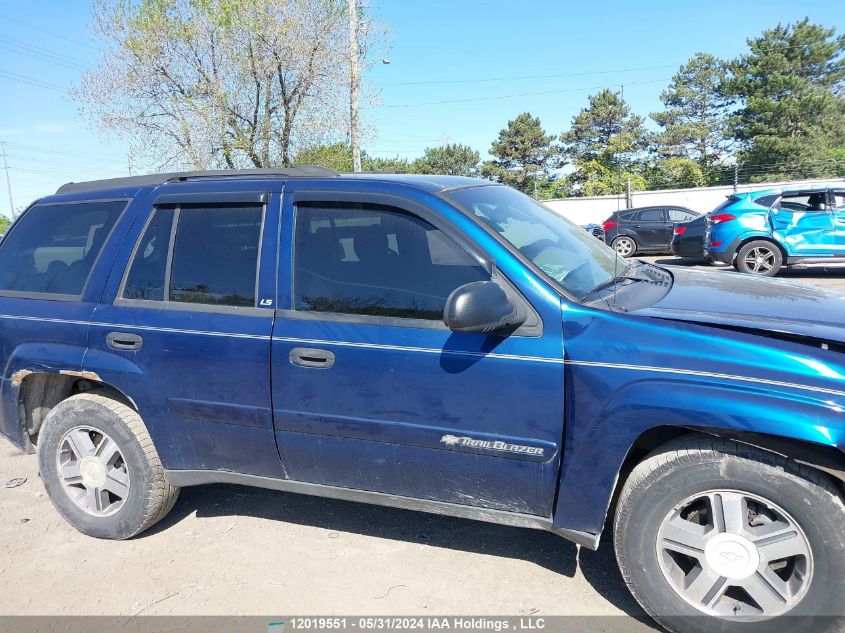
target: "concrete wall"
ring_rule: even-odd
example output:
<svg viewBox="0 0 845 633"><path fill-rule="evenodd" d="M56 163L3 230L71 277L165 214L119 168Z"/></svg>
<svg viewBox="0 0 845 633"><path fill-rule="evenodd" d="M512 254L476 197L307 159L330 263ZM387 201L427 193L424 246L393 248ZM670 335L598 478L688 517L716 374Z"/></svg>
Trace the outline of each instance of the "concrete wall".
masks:
<svg viewBox="0 0 845 633"><path fill-rule="evenodd" d="M636 192L632 193L633 207L640 207L658 205L675 205L687 207L701 213L709 212L724 201L734 191L732 186L714 187ZM557 199L542 202L554 211L580 225L595 223L600 224L614 211L625 208L625 196L605 196ZM820 179L799 181L767 183L758 183L738 186L737 191L743 192L775 188L792 188L813 185L843 186L845 179Z"/></svg>

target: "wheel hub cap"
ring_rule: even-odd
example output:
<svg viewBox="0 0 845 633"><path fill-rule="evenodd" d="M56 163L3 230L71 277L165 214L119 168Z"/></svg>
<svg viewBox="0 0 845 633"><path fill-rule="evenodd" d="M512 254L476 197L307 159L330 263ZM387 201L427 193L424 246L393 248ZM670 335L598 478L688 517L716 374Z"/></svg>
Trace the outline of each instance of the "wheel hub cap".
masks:
<svg viewBox="0 0 845 633"><path fill-rule="evenodd" d="M102 431L94 427L86 426L79 426L68 431L59 443L56 455L56 467L64 491L77 506L88 514L99 517L112 515L123 507L128 497L130 489L130 475L120 448L114 440Z"/></svg>
<svg viewBox="0 0 845 633"><path fill-rule="evenodd" d="M756 546L749 540L739 535L725 533L714 536L705 547L704 554L707 564L719 575L726 578L736 580L744 579L754 574L760 563L760 556Z"/></svg>
<svg viewBox="0 0 845 633"><path fill-rule="evenodd" d="M102 464L94 457L88 456L80 460L80 469L82 481L85 486L102 487L106 480L106 471Z"/></svg>

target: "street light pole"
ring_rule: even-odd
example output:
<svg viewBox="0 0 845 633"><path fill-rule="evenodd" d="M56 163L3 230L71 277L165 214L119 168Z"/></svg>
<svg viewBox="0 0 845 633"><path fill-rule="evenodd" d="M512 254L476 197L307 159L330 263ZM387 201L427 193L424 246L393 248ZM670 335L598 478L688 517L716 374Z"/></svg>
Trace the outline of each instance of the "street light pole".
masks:
<svg viewBox="0 0 845 633"><path fill-rule="evenodd" d="M352 148L353 166L353 171L359 173L362 169L361 160L360 137L359 98L359 61L358 38L358 11L357 0L348 0L350 44L349 52L350 62L350 139Z"/></svg>
<svg viewBox="0 0 845 633"><path fill-rule="evenodd" d="M13 203L11 186L8 171L8 167L6 155L5 150L5 141L0 141L0 153L2 153L3 163L4 168L9 200L11 219L14 220L15 218L15 211Z"/></svg>

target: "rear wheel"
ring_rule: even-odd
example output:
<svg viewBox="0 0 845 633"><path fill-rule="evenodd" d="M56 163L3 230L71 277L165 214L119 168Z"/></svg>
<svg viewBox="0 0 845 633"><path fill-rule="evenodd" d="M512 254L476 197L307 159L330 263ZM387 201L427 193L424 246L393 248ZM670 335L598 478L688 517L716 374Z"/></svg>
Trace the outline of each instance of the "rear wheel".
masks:
<svg viewBox="0 0 845 633"><path fill-rule="evenodd" d="M845 534L841 529L845 516L845 506L835 485L824 475L771 454L728 441L693 438L677 441L655 451L634 469L621 492L614 528L617 558L627 584L641 605L659 622L670 629L696 632L821 631L842 625L841 578L845 577Z"/></svg>
<svg viewBox="0 0 845 633"><path fill-rule="evenodd" d="M166 482L161 462L140 416L130 407L101 393L89 392L70 397L56 405L47 416L40 432L38 446L39 470L48 495L59 513L76 529L90 536L112 539L130 538L153 525L167 514L177 499L179 489Z"/></svg>
<svg viewBox="0 0 845 633"><path fill-rule="evenodd" d="M740 248L736 256L735 267L739 272L765 276L773 276L777 274L783 265L783 256L778 246L768 240L757 240L748 243Z"/></svg>
<svg viewBox="0 0 845 633"><path fill-rule="evenodd" d="M631 238L627 236L619 236L613 240L611 245L617 253L623 257L629 257L635 254L637 249L636 242Z"/></svg>

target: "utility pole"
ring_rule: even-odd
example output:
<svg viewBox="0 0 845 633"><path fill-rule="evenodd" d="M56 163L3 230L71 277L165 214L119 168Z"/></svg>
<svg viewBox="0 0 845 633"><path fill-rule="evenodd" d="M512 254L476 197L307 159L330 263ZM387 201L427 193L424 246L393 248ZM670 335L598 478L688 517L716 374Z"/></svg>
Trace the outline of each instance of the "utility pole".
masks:
<svg viewBox="0 0 845 633"><path fill-rule="evenodd" d="M0 153L2 153L3 163L4 168L9 200L11 219L14 220L16 215L13 203L11 187L8 171L8 167L6 155L5 150L5 141L0 141Z"/></svg>
<svg viewBox="0 0 845 633"><path fill-rule="evenodd" d="M350 64L350 137L353 159L353 171L358 172L362 171L361 160L360 136L359 101L359 61L358 38L358 5L357 0L347 0L349 15L350 45L349 51Z"/></svg>

